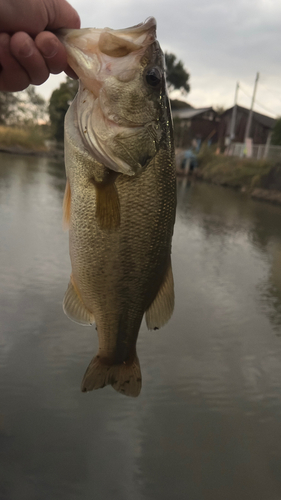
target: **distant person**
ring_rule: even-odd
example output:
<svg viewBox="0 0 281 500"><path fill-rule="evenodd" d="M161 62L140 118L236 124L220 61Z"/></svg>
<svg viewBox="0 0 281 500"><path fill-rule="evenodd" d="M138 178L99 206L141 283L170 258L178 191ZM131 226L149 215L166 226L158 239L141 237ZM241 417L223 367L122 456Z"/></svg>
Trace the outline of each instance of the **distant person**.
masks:
<svg viewBox="0 0 281 500"><path fill-rule="evenodd" d="M64 47L55 35L51 32L60 28L80 28L80 19L74 8L65 0L0 0L0 91L19 91L27 88L29 84L40 85L48 79L50 73L56 74L65 71L72 76L74 76L67 64L66 52Z"/></svg>

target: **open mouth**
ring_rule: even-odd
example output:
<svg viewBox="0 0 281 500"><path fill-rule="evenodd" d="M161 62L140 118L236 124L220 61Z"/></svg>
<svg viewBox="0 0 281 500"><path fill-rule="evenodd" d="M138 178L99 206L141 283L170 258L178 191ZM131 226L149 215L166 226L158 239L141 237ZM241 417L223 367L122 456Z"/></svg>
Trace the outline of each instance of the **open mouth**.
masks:
<svg viewBox="0 0 281 500"><path fill-rule="evenodd" d="M152 44L156 39L156 21L153 17L149 17L145 22L129 28L114 30L109 28L99 29L89 28L77 30L71 30L65 29L57 31L58 36L66 48L69 64L88 89L91 90L90 86L87 84L87 80L95 78L102 80L107 76L109 71L114 74L116 65L118 65L118 73L124 74L124 78L129 78L134 66L140 59L148 46ZM124 68L122 68L122 58L129 57L130 61L124 62ZM128 66L131 68L128 73Z"/></svg>

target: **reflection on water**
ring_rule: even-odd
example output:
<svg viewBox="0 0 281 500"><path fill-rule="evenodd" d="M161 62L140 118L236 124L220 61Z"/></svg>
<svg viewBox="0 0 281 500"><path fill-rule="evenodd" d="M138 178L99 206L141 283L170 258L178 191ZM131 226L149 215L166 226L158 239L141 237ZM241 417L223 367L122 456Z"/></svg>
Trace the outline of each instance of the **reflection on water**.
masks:
<svg viewBox="0 0 281 500"><path fill-rule="evenodd" d="M62 164L44 158L22 157L0 154L0 278L0 500L100 499L167 500L173 499L208 500L280 500L281 496L281 337L281 208L251 200L237 192L204 184L188 184L181 179L178 186L178 210L173 249L173 264L176 286L176 308L173 318L165 328L151 334L142 325L138 343L138 352L143 372L143 388L139 399L124 398L110 387L88 394L82 394L79 387L84 371L97 347L95 328L83 328L69 321L62 313L61 303L69 278L68 238L61 228L61 210L65 180Z"/></svg>

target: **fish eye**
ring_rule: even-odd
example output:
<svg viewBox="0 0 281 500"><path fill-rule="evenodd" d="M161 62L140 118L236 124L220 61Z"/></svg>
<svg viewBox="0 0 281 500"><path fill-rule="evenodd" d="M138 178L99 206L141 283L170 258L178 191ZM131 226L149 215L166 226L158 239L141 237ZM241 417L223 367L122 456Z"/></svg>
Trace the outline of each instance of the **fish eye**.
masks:
<svg viewBox="0 0 281 500"><path fill-rule="evenodd" d="M158 68L151 68L147 71L146 76L146 81L148 85L155 87L159 85L161 81L161 74Z"/></svg>

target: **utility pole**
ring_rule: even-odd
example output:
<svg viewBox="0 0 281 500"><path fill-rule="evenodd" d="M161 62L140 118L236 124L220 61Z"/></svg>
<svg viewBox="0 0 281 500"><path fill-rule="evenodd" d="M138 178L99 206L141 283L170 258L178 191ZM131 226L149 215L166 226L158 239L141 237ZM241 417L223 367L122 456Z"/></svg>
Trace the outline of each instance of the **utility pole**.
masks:
<svg viewBox="0 0 281 500"><path fill-rule="evenodd" d="M246 139L249 137L251 125L252 119L253 109L255 98L257 88L257 84L259 79L259 73L257 73L254 88L252 100L251 107L248 118L246 129L245 133L244 142L246 142Z"/></svg>
<svg viewBox="0 0 281 500"><path fill-rule="evenodd" d="M234 105L231 119L230 130L230 142L232 142L234 140L235 136L235 129L237 110L237 102L239 86L239 82L237 82L236 87L234 103Z"/></svg>

